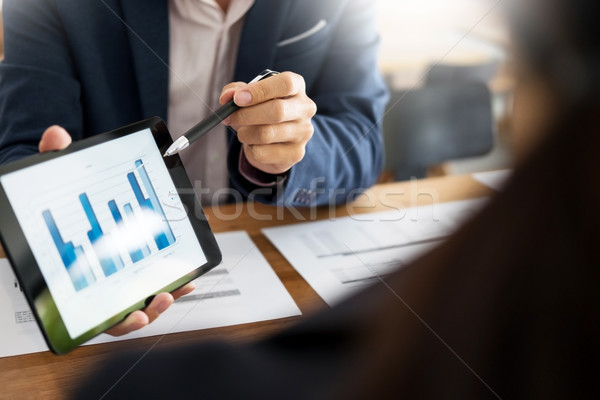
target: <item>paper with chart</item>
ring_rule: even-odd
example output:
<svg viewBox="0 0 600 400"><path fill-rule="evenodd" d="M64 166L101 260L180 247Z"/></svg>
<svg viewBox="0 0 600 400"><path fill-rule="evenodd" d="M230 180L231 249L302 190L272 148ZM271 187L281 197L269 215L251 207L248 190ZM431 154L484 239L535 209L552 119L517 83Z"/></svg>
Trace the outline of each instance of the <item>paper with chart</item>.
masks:
<svg viewBox="0 0 600 400"><path fill-rule="evenodd" d="M328 304L333 305L345 297L368 284L375 282L381 277L404 265L441 242L460 225L460 223L480 209L486 201L482 199L476 199L416 208L412 208L369 214L364 214L330 220L303 223L263 229L262 231L291 264Z"/></svg>
<svg viewBox="0 0 600 400"><path fill-rule="evenodd" d="M230 232L215 235L223 254L223 263L195 281L197 286L194 292L181 298L163 315L158 320L141 330L118 338L103 334L89 342L91 344L139 337L241 324L300 315L300 311L291 297L266 260L246 232Z"/></svg>
<svg viewBox="0 0 600 400"><path fill-rule="evenodd" d="M196 281L196 289L190 294L180 299L153 323L143 329L118 338L103 334L87 343L91 344L193 330L204 329L295 316L302 314L290 295L246 232L229 232L215 235L223 254L223 263ZM0 316L3 328L0 334L0 357L48 350L46 345L6 259L0 259Z"/></svg>
<svg viewBox="0 0 600 400"><path fill-rule="evenodd" d="M0 357L43 351L48 350L48 348L33 316L17 280L7 259L0 259L0 317L2 328L0 331Z"/></svg>

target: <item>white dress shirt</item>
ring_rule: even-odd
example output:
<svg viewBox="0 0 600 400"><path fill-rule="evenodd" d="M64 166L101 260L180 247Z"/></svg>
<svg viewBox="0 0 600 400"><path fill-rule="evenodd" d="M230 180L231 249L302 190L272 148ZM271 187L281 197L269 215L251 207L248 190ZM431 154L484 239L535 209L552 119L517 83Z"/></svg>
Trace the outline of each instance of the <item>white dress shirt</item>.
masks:
<svg viewBox="0 0 600 400"><path fill-rule="evenodd" d="M170 46L170 70L168 116L169 129L174 140L205 117L213 110L219 107L219 96L224 85L232 81L240 37L245 15L255 0L231 0L226 12L213 0L169 0ZM215 191L228 187L226 126L220 125L180 154L191 181L201 198L203 205L212 201Z"/></svg>

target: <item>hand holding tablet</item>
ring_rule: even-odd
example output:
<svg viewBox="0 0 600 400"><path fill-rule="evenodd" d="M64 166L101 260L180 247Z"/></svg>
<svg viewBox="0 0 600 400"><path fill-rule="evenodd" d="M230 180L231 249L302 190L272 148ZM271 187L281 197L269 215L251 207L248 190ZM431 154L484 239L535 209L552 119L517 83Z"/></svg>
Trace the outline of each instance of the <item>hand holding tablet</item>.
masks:
<svg viewBox="0 0 600 400"><path fill-rule="evenodd" d="M174 298L194 289L186 284L220 263L221 254L195 195L181 193L194 193L178 156L163 160L162 154L172 142L164 122L154 118L78 142L60 151L37 155L0 167L0 238L33 312L52 352L64 353L104 331L117 335L138 329L155 318L171 304ZM60 127L52 127L46 132L40 145L41 151L64 147L71 139Z"/></svg>

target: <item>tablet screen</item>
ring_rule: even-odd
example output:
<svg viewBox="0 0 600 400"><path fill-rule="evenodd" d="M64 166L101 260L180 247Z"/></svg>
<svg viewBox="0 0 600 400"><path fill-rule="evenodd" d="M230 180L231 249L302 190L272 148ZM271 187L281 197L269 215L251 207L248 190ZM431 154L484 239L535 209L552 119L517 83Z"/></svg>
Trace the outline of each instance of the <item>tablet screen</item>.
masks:
<svg viewBox="0 0 600 400"><path fill-rule="evenodd" d="M74 339L130 306L194 270L207 261L150 130L143 130L69 154L3 175L0 181L69 334Z"/></svg>

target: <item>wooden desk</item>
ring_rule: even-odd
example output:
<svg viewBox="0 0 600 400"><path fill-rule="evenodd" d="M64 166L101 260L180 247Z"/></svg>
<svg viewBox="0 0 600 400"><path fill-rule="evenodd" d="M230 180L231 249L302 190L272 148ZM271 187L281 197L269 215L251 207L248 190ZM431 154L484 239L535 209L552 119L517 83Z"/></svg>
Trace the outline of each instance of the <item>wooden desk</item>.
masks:
<svg viewBox="0 0 600 400"><path fill-rule="evenodd" d="M333 208L322 208L315 210L285 210L259 204L230 205L205 210L215 233L236 230L246 230L275 271L305 316L326 306L324 302L265 237L260 232L260 228L297 222L301 220L311 220L345 216L351 214L389 210L393 208L429 204L434 200L443 202L488 196L494 193L468 176L453 176L409 182L386 184L375 186L354 203ZM64 356L56 356L47 351L28 355L0 358L0 386L2 393L0 397L58 399L66 398L71 389L85 376L103 363L106 358L121 351L134 348L144 351L159 342L161 347L177 344L197 342L209 338L215 338L239 341L255 339L278 331L302 317L296 317L235 326L172 334L161 337L154 337L88 346L83 346ZM5 255L0 247L0 257Z"/></svg>

